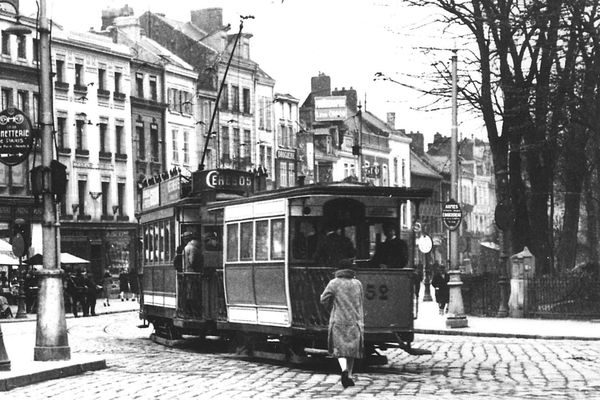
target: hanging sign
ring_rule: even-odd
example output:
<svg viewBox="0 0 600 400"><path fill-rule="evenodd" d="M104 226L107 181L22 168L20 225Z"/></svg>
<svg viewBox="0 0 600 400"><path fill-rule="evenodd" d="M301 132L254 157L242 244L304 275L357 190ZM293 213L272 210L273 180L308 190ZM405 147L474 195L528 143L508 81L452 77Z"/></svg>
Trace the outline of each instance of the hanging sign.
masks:
<svg viewBox="0 0 600 400"><path fill-rule="evenodd" d="M462 220L462 212L459 204L454 200L450 199L443 205L442 212L442 219L444 224L450 231L454 231L459 227Z"/></svg>
<svg viewBox="0 0 600 400"><path fill-rule="evenodd" d="M33 134L31 122L27 116L21 111L15 108L9 108L0 112L0 162L9 166L14 166L23 162L30 154L33 143Z"/></svg>
<svg viewBox="0 0 600 400"><path fill-rule="evenodd" d="M433 246L433 242L430 236L426 235L424 235L417 239L417 244L418 248L422 253L427 254L432 250Z"/></svg>

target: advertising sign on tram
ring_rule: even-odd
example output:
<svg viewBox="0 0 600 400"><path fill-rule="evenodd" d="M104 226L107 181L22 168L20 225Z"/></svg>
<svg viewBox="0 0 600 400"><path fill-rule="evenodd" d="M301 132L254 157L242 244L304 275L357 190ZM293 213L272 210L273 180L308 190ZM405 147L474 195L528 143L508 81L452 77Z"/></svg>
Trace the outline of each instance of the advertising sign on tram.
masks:
<svg viewBox="0 0 600 400"><path fill-rule="evenodd" d="M207 170L197 171L192 174L192 192L199 192L203 190L213 190L224 191L242 194L253 190L253 174L249 172L226 169L216 169L214 170Z"/></svg>

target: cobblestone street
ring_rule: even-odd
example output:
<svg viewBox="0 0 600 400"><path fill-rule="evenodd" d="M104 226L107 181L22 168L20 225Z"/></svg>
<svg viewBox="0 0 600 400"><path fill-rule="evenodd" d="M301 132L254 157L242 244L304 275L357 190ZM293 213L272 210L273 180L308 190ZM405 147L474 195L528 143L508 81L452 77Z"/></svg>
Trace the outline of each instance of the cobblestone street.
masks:
<svg viewBox="0 0 600 400"><path fill-rule="evenodd" d="M126 399L247 398L390 398L400 396L446 399L497 398L600 399L600 343L595 341L571 341L487 338L455 336L418 335L415 346L431 350L434 355L415 357L395 349L386 352L390 362L384 366L370 367L357 373L356 387L342 389L334 363L307 365L300 367L270 361L250 360L219 351L216 345L191 345L184 348L168 348L148 340L151 328L137 328L139 321L135 312L69 320L69 341L73 352L99 354L107 359L108 369L19 388L0 394L0 398L23 399ZM3 325L3 335L34 334L35 322Z"/></svg>

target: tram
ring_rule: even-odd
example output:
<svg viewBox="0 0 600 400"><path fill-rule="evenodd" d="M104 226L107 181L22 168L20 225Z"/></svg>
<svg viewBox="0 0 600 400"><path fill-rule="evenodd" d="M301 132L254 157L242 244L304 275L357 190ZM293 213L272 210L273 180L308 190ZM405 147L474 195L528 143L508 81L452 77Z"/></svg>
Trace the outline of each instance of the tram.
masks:
<svg viewBox="0 0 600 400"><path fill-rule="evenodd" d="M379 187L348 183L317 184L274 190L256 190L264 186L264 181L249 172L219 169L194 172L188 183L178 175L144 188L140 226L143 239L140 317L154 326L153 337L164 342L177 339L184 335L224 337L237 351L260 357L270 357L300 362L306 358L326 354L329 312L319 303L319 296L338 268L353 268L364 287L365 353L368 363L384 363L388 360L377 351L397 346L413 354L421 354L412 347L416 311L411 268L382 269L369 262L382 239L383 225L389 223L399 225L402 205L410 200L418 211L420 203L432 194L429 190L392 187ZM352 243L356 256L349 265L320 265L314 257L316 246L328 221L333 220ZM178 265L177 258L186 234L192 232L202 247L201 262L193 268ZM414 249L414 236L411 231L407 236L413 240L408 248Z"/></svg>

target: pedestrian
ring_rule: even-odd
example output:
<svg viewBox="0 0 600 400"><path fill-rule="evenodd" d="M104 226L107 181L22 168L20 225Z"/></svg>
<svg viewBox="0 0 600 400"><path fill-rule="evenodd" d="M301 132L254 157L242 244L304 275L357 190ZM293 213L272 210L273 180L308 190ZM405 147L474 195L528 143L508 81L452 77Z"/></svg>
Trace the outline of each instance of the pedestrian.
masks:
<svg viewBox="0 0 600 400"><path fill-rule="evenodd" d="M392 223L385 223L383 226L383 232L386 238L384 242L379 244L371 261L371 266L383 268L405 268L408 261L408 247L405 241L398 237L398 228Z"/></svg>
<svg viewBox="0 0 600 400"><path fill-rule="evenodd" d="M337 358L341 371L341 382L344 388L354 386L353 371L355 360L363 357L364 349L364 322L363 299L363 290L361 282L355 278L355 272L350 269L342 269L335 272L335 278L330 281L320 297L320 301L330 312L328 335L328 348L331 355Z"/></svg>
<svg viewBox="0 0 600 400"><path fill-rule="evenodd" d="M439 314L443 315L447 312L446 307L449 301L449 289L448 285L449 279L449 275L445 271L444 266L438 266L438 267L432 279L431 285L435 288L435 293L436 301L439 307Z"/></svg>
<svg viewBox="0 0 600 400"><path fill-rule="evenodd" d="M138 299L139 297L139 292L138 275L135 269L131 268L129 272L129 283L131 295L130 301L135 301L137 297Z"/></svg>
<svg viewBox="0 0 600 400"><path fill-rule="evenodd" d="M97 294L98 288L92 275L84 271L83 273L84 277L85 287L85 304L84 317L89 315L94 316L96 315L95 308L97 300Z"/></svg>
<svg viewBox="0 0 600 400"><path fill-rule="evenodd" d="M130 290L129 279L129 277L127 271L122 271L119 275L119 284L120 294L119 296L122 302L129 299Z"/></svg>
<svg viewBox="0 0 600 400"><path fill-rule="evenodd" d="M104 306L110 306L109 297L110 299L110 293L112 285L112 277L109 271L106 271L103 277L102 284L102 294L105 299L103 303Z"/></svg>
<svg viewBox="0 0 600 400"><path fill-rule="evenodd" d="M87 316L86 311L87 311L86 298L86 288L85 279L80 269L78 269L75 274L70 276L68 285L71 296L72 312L74 317L78 317L78 308L80 305L84 316Z"/></svg>
<svg viewBox="0 0 600 400"><path fill-rule="evenodd" d="M422 264L418 264L415 268L414 272L413 273L413 283L415 296L418 301L419 298L421 283L423 279L423 268Z"/></svg>

